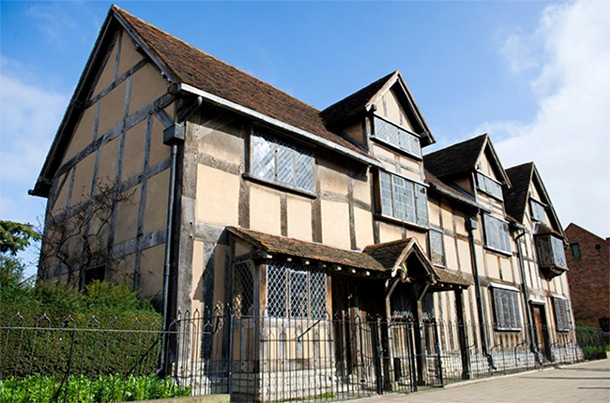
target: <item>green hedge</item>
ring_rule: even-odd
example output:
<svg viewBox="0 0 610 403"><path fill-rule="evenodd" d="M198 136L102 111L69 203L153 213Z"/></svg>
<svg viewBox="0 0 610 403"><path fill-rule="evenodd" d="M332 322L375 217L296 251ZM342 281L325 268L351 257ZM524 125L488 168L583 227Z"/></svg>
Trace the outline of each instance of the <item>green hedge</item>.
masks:
<svg viewBox="0 0 610 403"><path fill-rule="evenodd" d="M31 289L18 290L10 300L5 293L0 304L0 341L0 380L9 376L20 378L35 374L54 377L63 376L67 373L92 377L114 374L133 375L150 375L156 370L161 341L158 332L161 328L162 318L147 301L142 301L124 284L114 285L104 282L94 282L82 293L66 286L44 282Z"/></svg>
<svg viewBox="0 0 610 403"><path fill-rule="evenodd" d="M21 379L11 378L0 380L0 401L7 403L13 402L28 403L48 403L65 400L70 403L93 403L120 402L189 396L190 388L179 388L170 378L160 379L155 376L134 376L124 377L120 375L100 377L94 380L81 376L72 376L67 379L54 377L45 377L37 375Z"/></svg>

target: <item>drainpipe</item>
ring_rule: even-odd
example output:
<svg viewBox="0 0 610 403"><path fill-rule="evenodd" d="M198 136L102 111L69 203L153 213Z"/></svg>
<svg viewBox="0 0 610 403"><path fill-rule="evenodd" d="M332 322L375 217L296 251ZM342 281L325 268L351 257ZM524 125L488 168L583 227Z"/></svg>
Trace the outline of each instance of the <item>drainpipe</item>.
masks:
<svg viewBox="0 0 610 403"><path fill-rule="evenodd" d="M477 210L477 214L473 215L466 223L466 229L468 230L469 242L475 287L476 302L480 329L480 336L483 353L492 369L496 370L497 368L494 363L493 358L488 349L487 334L486 336L484 315L482 303L481 290L479 278L478 265L476 257L475 241L474 236L474 230L477 229L478 224L475 218L479 212Z"/></svg>
<svg viewBox="0 0 610 403"><path fill-rule="evenodd" d="M531 312L529 304L529 292L528 290L523 257L520 239L522 237L527 233L527 229L521 225L515 224L516 228L523 230L516 238L519 264L522 281L522 288L526 311L526 317L530 342L530 351L534 354L536 361L541 365L543 364L541 356L535 343L535 338L534 329L533 329Z"/></svg>
<svg viewBox="0 0 610 403"><path fill-rule="evenodd" d="M186 107L179 115L175 124L165 129L163 135L163 140L164 144L170 146L170 167L169 192L164 263L162 299L163 303L163 326L164 334L162 340L161 359L159 372L164 376L169 374L171 369L171 364L169 346L170 327L172 322L170 319L174 316L172 311L173 306L170 302L170 280L175 271L176 264L172 264L174 246L174 222L176 209L178 206L176 200L176 188L178 151L182 151L185 137L185 122L195 110L199 108L203 101L202 97L198 96L193 103Z"/></svg>

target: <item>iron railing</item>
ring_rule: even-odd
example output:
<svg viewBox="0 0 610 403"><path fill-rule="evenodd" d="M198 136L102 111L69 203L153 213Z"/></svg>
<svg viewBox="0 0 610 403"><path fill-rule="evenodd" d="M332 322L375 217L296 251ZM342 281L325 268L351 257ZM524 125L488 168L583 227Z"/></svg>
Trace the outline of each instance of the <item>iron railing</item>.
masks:
<svg viewBox="0 0 610 403"><path fill-rule="evenodd" d="M587 353L604 351L605 341L601 331L579 328L564 332L538 327L534 333L540 337L533 345L540 352L537 357L527 336L527 329L510 332L496 332L488 328L491 362L480 347L479 324L460 324L431 320L420 322L397 318L392 320L347 315L325 318L248 316L237 310L179 314L168 331L163 331L159 320L133 318L129 323L113 318L86 318L69 316L58 320L46 314L36 318L24 318L19 312L11 318L0 318L0 402L99 402L126 401L188 395L230 394L233 401L343 400L391 392L415 392L421 385L440 386L459 381L535 369L545 365L582 361ZM164 336L171 347L171 369L166 378L161 378L157 368Z"/></svg>

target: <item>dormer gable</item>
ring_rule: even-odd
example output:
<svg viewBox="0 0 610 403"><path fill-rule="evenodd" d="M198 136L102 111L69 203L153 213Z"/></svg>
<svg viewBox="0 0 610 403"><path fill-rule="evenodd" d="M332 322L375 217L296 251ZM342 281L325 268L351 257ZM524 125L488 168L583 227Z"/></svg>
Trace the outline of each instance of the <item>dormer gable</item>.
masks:
<svg viewBox="0 0 610 403"><path fill-rule="evenodd" d="M434 175L445 182L454 184L474 195L470 182L471 175L475 175L476 185L479 189L498 198L502 198L502 187L510 188L511 183L499 159L488 134L484 134L425 155L424 160L424 166Z"/></svg>
<svg viewBox="0 0 610 403"><path fill-rule="evenodd" d="M565 238L565 235L551 200L540 175L534 163L530 162L510 168L506 171L510 178L514 186L510 189L506 189L504 193L507 212L516 220L520 223L525 224L527 219L532 223L532 231L536 232L540 229L547 232L551 231L560 236Z"/></svg>
<svg viewBox="0 0 610 403"><path fill-rule="evenodd" d="M333 131L346 134L362 144L366 143L366 139L358 134L353 134L354 130L358 130L362 127L365 117L373 117L373 122L368 124L367 133L375 135L374 120L381 119L380 125L386 123L392 127L413 135L423 147L433 144L435 140L400 72L398 70L385 76L321 111L320 116L328 129ZM400 140L388 137L383 139L398 149L402 149ZM410 149L407 142L404 144Z"/></svg>

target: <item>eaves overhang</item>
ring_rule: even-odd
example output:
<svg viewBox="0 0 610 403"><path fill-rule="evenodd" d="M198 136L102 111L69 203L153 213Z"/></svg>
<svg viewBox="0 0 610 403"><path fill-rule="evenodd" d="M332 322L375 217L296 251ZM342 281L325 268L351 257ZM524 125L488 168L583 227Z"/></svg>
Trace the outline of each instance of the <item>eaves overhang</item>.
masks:
<svg viewBox="0 0 610 403"><path fill-rule="evenodd" d="M304 139L310 142L336 152L364 164L379 168L384 168L383 164L379 161L375 159L353 151L336 143L322 138L302 129L296 127L244 106L184 83L180 83L175 86L177 91L203 97L201 98L210 103L232 111L285 131L295 134Z"/></svg>

